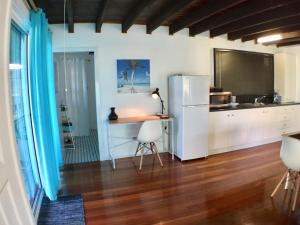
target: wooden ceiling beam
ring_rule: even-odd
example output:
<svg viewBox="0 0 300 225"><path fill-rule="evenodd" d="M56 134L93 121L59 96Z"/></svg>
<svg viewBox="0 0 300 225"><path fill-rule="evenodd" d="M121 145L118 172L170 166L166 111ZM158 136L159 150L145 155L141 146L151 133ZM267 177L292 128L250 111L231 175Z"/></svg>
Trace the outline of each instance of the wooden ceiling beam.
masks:
<svg viewBox="0 0 300 225"><path fill-rule="evenodd" d="M246 1L247 0L211 0L206 4L201 7L200 8L193 11L181 19L170 25L169 30L169 32L171 35L179 31L196 23L204 20L210 17L239 4Z"/></svg>
<svg viewBox="0 0 300 225"><path fill-rule="evenodd" d="M295 45L299 45L300 43L300 37L298 38L286 39L282 41L283 42L277 44L277 47L281 47Z"/></svg>
<svg viewBox="0 0 300 225"><path fill-rule="evenodd" d="M190 36L194 36L201 33L232 22L237 21L244 18L272 9L286 5L292 3L300 1L298 0L263 0L265 1L257 0L251 0L253 1L246 2L234 7L226 12L207 19L200 22L190 27Z"/></svg>
<svg viewBox="0 0 300 225"><path fill-rule="evenodd" d="M250 27L236 31L229 33L228 34L228 39L230 40L234 40L253 34L260 33L266 31L270 31L275 29L280 28L286 27L299 24L300 22L300 16L294 16L285 19L279 20L261 24L256 26Z"/></svg>
<svg viewBox="0 0 300 225"><path fill-rule="evenodd" d="M280 40L264 43L264 45L269 46L267 45L272 45L284 43L292 41L297 38L300 39L300 31L293 31L295 32L284 33L280 35L282 35L282 39Z"/></svg>
<svg viewBox="0 0 300 225"><path fill-rule="evenodd" d="M67 5L66 3L67 10L68 26L68 32L70 33L74 33L74 22L73 13L72 0L67 0Z"/></svg>
<svg viewBox="0 0 300 225"><path fill-rule="evenodd" d="M189 4L195 0L172 0L174 1L169 1L167 5L156 13L153 17L151 17L149 21L147 23L147 34L150 34L156 29L166 20L172 16L177 12L181 10Z"/></svg>
<svg viewBox="0 0 300 225"><path fill-rule="evenodd" d="M152 0L138 0L129 12L125 18L122 24L122 33L127 33L128 30L133 24L136 19L143 11L149 4L155 2Z"/></svg>
<svg viewBox="0 0 300 225"><path fill-rule="evenodd" d="M300 21L299 24L285 27L271 30L258 33L242 37L242 41L244 42L254 40L261 37L268 36L272 35L277 34L283 33L296 31L300 30Z"/></svg>
<svg viewBox="0 0 300 225"><path fill-rule="evenodd" d="M214 29L210 31L210 36L213 37L243 29L261 24L278 20L291 17L293 16L300 15L300 2L296 2L298 3L288 5L274 9L263 12L231 23L229 23L220 27Z"/></svg>
<svg viewBox="0 0 300 225"><path fill-rule="evenodd" d="M99 7L98 12L96 23L95 29L96 33L100 33L101 31L102 26L104 17L104 14L107 7L108 3L109 0L101 0Z"/></svg>

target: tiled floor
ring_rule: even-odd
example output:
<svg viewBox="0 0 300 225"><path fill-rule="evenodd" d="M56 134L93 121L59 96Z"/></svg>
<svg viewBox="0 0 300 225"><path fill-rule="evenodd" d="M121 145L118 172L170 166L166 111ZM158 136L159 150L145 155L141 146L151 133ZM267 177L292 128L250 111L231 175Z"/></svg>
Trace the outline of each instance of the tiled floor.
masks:
<svg viewBox="0 0 300 225"><path fill-rule="evenodd" d="M100 159L99 150L98 139L97 130L91 130L89 136L80 136L74 137L75 141L75 150L68 149L63 151L63 156L65 165L66 164L73 164L90 162L99 161Z"/></svg>

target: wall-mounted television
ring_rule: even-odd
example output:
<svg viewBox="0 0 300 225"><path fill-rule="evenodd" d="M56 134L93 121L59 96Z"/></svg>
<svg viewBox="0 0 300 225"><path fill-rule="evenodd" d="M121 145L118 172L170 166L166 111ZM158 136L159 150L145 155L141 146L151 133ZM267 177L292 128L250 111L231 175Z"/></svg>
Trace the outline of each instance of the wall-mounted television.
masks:
<svg viewBox="0 0 300 225"><path fill-rule="evenodd" d="M243 51L236 50L220 49L214 48L214 82L216 87L221 88L225 91L231 91L233 95L237 95L237 102L253 102L254 98L266 95L268 101L272 101L272 97L274 93L274 55L272 54Z"/></svg>

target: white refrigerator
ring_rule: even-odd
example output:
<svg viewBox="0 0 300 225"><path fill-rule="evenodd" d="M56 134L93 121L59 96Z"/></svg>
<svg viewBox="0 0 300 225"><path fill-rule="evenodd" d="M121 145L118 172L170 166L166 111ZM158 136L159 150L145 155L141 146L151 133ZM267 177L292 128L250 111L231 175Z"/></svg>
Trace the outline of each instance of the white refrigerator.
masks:
<svg viewBox="0 0 300 225"><path fill-rule="evenodd" d="M194 75L190 76L186 75L174 75L169 77L169 114L175 117L174 130L175 153L182 161L207 157L208 153L208 126L209 104L209 76L203 75Z"/></svg>

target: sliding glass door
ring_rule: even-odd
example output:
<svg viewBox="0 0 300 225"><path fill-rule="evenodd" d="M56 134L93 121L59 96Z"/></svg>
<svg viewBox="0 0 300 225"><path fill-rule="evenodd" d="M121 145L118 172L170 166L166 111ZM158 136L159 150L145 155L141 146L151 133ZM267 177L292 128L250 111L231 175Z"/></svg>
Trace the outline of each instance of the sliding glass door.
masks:
<svg viewBox="0 0 300 225"><path fill-rule="evenodd" d="M10 63L9 67L10 71L10 77L12 101L13 116L14 122L16 139L24 182L26 189L32 208L34 209L37 201L38 194L41 189L40 179L37 164L37 160L34 142L31 117L28 87L27 57L27 34L22 31L18 26L13 23L11 27L10 46Z"/></svg>

